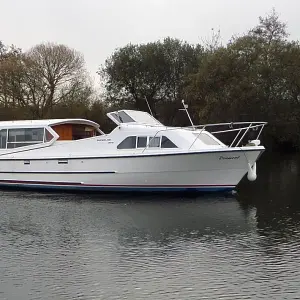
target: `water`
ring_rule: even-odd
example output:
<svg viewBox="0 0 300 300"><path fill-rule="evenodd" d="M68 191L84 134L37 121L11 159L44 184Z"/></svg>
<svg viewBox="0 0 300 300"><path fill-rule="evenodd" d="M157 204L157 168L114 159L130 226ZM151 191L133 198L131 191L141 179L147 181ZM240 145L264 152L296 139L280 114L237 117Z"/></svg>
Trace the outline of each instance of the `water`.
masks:
<svg viewBox="0 0 300 300"><path fill-rule="evenodd" d="M23 192L0 192L0 299L26 300L33 299L300 299L300 201L299 197L300 175L300 159L296 156L264 155L258 167L258 180L253 183L243 180L235 197L203 196L197 198L138 196L132 197L85 195L71 195Z"/></svg>

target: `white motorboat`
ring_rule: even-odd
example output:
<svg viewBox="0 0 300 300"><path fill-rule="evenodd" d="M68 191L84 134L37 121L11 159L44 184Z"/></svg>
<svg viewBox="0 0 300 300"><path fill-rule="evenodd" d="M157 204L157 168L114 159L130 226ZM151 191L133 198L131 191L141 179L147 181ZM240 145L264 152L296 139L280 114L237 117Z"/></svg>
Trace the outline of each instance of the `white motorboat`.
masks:
<svg viewBox="0 0 300 300"><path fill-rule="evenodd" d="M265 149L260 143L259 138L266 122L249 122L210 124L186 127L169 127L162 124L150 114L146 112L132 110L120 110L106 114L118 126L108 134L104 134L97 123L83 119L64 119L9 121L0 121L0 187L71 190L106 191L144 191L148 192L159 191L202 191L206 192L227 191L234 189L244 176L248 173L248 180L256 180L256 161ZM220 134L234 134L230 143L221 142ZM254 139L245 141L246 136L250 131L256 135Z"/></svg>

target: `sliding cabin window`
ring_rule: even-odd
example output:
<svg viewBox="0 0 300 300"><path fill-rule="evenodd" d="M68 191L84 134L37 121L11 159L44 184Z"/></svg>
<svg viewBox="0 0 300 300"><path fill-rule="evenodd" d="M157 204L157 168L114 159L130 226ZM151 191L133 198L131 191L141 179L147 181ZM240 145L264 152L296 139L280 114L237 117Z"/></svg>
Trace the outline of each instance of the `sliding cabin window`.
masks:
<svg viewBox="0 0 300 300"><path fill-rule="evenodd" d="M155 147L157 147L155 148L160 147L160 137L149 137L149 147L153 148Z"/></svg>
<svg viewBox="0 0 300 300"><path fill-rule="evenodd" d="M28 146L36 144L43 143L44 141L44 128L19 128L17 129L8 129L7 148L14 148Z"/></svg>
<svg viewBox="0 0 300 300"><path fill-rule="evenodd" d="M4 129L0 130L0 149L6 149L7 135L7 129Z"/></svg>

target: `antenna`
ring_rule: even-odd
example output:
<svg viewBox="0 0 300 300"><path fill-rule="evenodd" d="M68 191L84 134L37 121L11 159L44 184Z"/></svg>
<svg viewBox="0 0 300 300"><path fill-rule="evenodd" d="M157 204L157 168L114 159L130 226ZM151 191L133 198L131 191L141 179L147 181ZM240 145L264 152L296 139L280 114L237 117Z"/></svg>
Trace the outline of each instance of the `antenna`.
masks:
<svg viewBox="0 0 300 300"><path fill-rule="evenodd" d="M148 106L148 108L153 118L153 113L152 112L149 104L146 96L145 95L145 100Z"/></svg>
<svg viewBox="0 0 300 300"><path fill-rule="evenodd" d="M185 104L184 100L180 101L182 102L184 108L182 109L178 109L181 110L185 110L186 113L189 119L194 130L195 130L195 127L189 114L188 109L187 111L188 106L189 105Z"/></svg>

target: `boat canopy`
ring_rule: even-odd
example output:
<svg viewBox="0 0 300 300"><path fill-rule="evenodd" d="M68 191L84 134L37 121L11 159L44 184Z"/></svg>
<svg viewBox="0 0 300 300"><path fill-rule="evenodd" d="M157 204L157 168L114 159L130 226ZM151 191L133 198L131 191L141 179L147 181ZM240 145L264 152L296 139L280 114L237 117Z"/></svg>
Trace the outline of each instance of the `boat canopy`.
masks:
<svg viewBox="0 0 300 300"><path fill-rule="evenodd" d="M96 129L99 129L100 125L95 122L85 119L73 118L69 118L71 119L53 119L33 120L27 120L7 121L0 121L0 129L3 128L12 128L19 127L17 128L24 127L34 127L39 126L37 127L53 126L65 124L72 124L85 125L93 127Z"/></svg>
<svg viewBox="0 0 300 300"><path fill-rule="evenodd" d="M38 144L44 144L49 145L57 140L66 141L82 139L103 134L98 124L92 121L84 119L49 119L45 120L33 120L11 121L4 121L0 122L0 149L7 149L32 146Z"/></svg>

